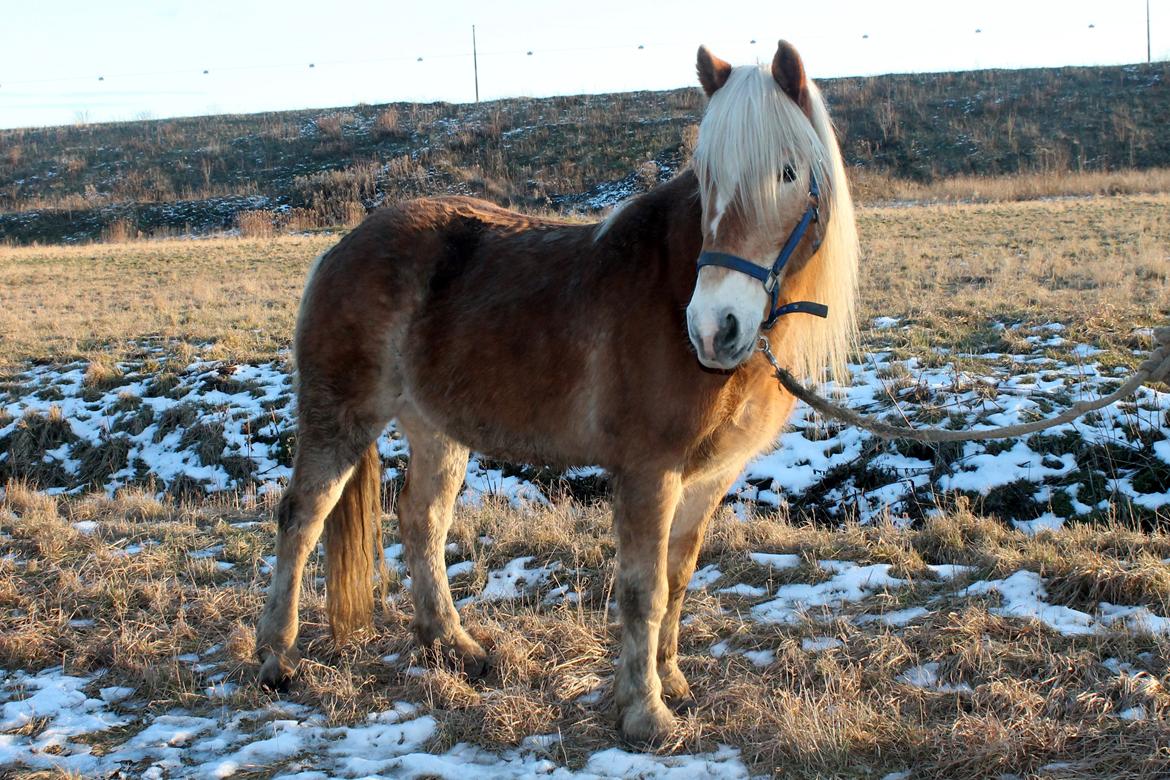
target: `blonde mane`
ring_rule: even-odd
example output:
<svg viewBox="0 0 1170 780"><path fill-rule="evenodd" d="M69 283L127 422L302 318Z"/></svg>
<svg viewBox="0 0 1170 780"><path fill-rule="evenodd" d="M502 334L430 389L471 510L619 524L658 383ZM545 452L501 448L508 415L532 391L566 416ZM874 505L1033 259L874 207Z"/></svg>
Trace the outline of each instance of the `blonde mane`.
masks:
<svg viewBox="0 0 1170 780"><path fill-rule="evenodd" d="M814 171L821 190L822 213L829 219L819 251L798 272L785 275L781 299L807 299L829 306L829 316L826 320L800 314L782 318L777 327L782 338L773 347L797 375L816 381L832 378L840 383L848 377L846 362L856 342L856 313L858 240L853 206L836 136L822 96L814 82L807 82L812 120L780 90L767 66L735 67L725 84L714 94L701 124L693 164L704 200L713 192L723 206L734 198L744 214L762 229L782 234L789 226L779 224L779 205L785 186L776 174L789 164L796 175L796 185L808 190L810 171Z"/></svg>

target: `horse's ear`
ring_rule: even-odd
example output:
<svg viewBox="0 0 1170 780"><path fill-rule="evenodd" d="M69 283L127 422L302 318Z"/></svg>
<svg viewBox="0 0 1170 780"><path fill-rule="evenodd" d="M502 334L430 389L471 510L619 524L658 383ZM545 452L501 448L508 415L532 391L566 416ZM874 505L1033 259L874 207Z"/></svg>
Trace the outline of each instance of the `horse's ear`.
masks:
<svg viewBox="0 0 1170 780"><path fill-rule="evenodd" d="M698 49L697 68L699 80L707 96L711 96L726 83L732 69L731 65L715 56L703 45Z"/></svg>
<svg viewBox="0 0 1170 780"><path fill-rule="evenodd" d="M788 41L780 40L771 67L771 71L775 80L784 92L808 115L810 109L810 104L807 80L803 63L796 49Z"/></svg>

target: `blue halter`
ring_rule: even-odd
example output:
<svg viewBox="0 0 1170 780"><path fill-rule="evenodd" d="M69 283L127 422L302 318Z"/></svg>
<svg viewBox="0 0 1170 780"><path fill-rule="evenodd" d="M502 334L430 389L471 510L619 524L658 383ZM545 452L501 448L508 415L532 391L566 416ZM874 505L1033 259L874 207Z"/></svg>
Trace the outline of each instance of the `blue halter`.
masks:
<svg viewBox="0 0 1170 780"><path fill-rule="evenodd" d="M779 305L779 279L783 269L813 223L819 222L819 187L814 173L810 171L809 197L811 202L798 223L791 232L770 269L763 268L743 258L723 252L705 251L700 254L698 264L699 270L705 266L720 266L744 273L761 281L771 300L769 316L762 326L764 330L770 329L781 316L794 313L805 313L824 318L828 316L828 307L822 304L806 301L800 301Z"/></svg>

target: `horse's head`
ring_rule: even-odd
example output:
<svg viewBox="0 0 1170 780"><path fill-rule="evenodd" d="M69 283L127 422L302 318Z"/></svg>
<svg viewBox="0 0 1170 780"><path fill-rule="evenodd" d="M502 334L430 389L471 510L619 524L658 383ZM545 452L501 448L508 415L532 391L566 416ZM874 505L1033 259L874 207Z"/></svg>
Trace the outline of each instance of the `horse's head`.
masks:
<svg viewBox="0 0 1170 780"><path fill-rule="evenodd" d="M836 172L825 138L818 132L816 111L824 112L821 98L807 78L800 57L791 45L781 40L770 66L732 67L701 47L698 54L698 77L710 101L700 127L694 162L702 203L703 250L696 285L687 309L688 333L701 363L710 368L733 369L751 356L763 326L770 326L792 295L800 294L790 282L820 247L830 216Z"/></svg>

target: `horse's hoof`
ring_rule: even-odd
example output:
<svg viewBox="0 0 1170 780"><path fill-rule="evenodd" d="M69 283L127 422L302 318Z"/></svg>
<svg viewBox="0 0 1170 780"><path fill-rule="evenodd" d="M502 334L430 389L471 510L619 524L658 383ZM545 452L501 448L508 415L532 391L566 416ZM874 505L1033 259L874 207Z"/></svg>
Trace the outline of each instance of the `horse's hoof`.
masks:
<svg viewBox="0 0 1170 780"><path fill-rule="evenodd" d="M441 653L444 665L448 668L461 673L469 680L480 680L487 676L491 668L491 664L489 656L478 644L474 650L463 648L450 647Z"/></svg>
<svg viewBox="0 0 1170 780"><path fill-rule="evenodd" d="M470 680L482 679L489 673L491 666L489 655L481 645L464 632L461 631L452 638L445 640L436 640L428 645L446 668L461 673Z"/></svg>
<svg viewBox="0 0 1170 780"><path fill-rule="evenodd" d="M678 668L675 666L664 671L660 677L663 697L669 706L678 712L678 706L675 702L690 701L693 706L694 701L689 683Z"/></svg>
<svg viewBox="0 0 1170 780"><path fill-rule="evenodd" d="M693 696L688 695L684 697L673 697L667 700L667 704L673 713L684 716L694 713L698 708L698 704L696 700Z"/></svg>
<svg viewBox="0 0 1170 780"><path fill-rule="evenodd" d="M295 673L295 661L274 653L267 656L261 665L258 675L258 681L261 687L267 690L283 693L288 691Z"/></svg>
<svg viewBox="0 0 1170 780"><path fill-rule="evenodd" d="M619 721L619 730L623 738L632 744L642 746L655 746L664 742L670 735L677 721L660 699L656 698L649 702L631 705L622 712Z"/></svg>
<svg viewBox="0 0 1170 780"><path fill-rule="evenodd" d="M481 650L481 655L463 658L461 662L463 671L467 678L471 680L480 680L487 676L491 670L491 662L490 658L486 652Z"/></svg>

